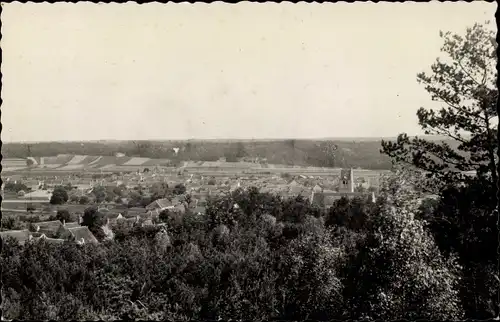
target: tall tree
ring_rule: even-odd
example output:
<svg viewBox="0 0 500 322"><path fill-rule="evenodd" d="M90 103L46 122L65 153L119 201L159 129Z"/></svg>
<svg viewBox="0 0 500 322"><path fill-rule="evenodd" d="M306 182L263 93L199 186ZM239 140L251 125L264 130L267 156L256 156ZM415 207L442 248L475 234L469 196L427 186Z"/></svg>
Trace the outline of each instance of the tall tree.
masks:
<svg viewBox="0 0 500 322"><path fill-rule="evenodd" d="M152 145L150 142L146 141L133 141L135 148L133 153L138 156L140 157L144 157L148 156L149 152L150 154L152 150Z"/></svg>
<svg viewBox="0 0 500 322"><path fill-rule="evenodd" d="M67 202L69 198L67 191L63 186L56 186L52 194L50 201L51 204L63 204Z"/></svg>
<svg viewBox="0 0 500 322"><path fill-rule="evenodd" d="M444 184L468 181L464 171L476 171L479 179L490 183L494 188L498 176L496 168L498 143L496 138L497 130L494 123L497 116L496 103L498 96L496 85L496 44L494 32L481 24L477 24L467 29L465 37L448 32L439 34L444 41L441 51L447 55L447 59L439 59L431 66L432 74L422 72L417 75L418 82L423 85L434 101L443 102L443 107L438 111L431 109L420 108L417 113L419 124L426 134L443 136L457 143L456 148L444 141L432 141L420 138L411 139L404 133L399 135L396 142L382 141L382 152L388 155L395 161L409 164L427 172L429 177L433 178Z"/></svg>
<svg viewBox="0 0 500 322"><path fill-rule="evenodd" d="M336 164L337 157L338 153L337 152L338 146L332 141L324 141L319 144L318 147L321 151L321 157L317 160L319 163L318 165L322 166L331 167L339 166L339 164ZM342 164L340 165L344 166L345 160L342 160Z"/></svg>
<svg viewBox="0 0 500 322"><path fill-rule="evenodd" d="M104 232L102 229L102 227L106 222L104 215L99 212L97 207L93 206L85 209L81 225L83 226L87 226L89 230L93 233L98 240L102 240L105 236Z"/></svg>
<svg viewBox="0 0 500 322"><path fill-rule="evenodd" d="M445 42L441 50L448 55L448 61L438 60L432 66L432 74L419 73L417 77L434 99L443 103L444 107L438 111L421 108L417 114L421 126L427 134L442 135L456 142L456 148L442 142L434 142L418 138L410 140L406 134L401 134L396 142L382 142L383 151L396 162L409 164L428 172L429 179L419 181L419 186L429 188L431 182L442 197L428 214L422 214L440 249L444 254L457 254L463 275L460 291L462 305L468 318L485 319L499 316L500 308L498 297L498 263L497 255L498 230L493 229L498 215L492 212L496 205L498 152L496 103L498 96L496 85L496 45L494 32L479 24L475 24L472 28L468 28L464 37L447 33L440 33ZM463 171L476 171L477 177L468 178ZM460 187L449 183L467 183Z"/></svg>
<svg viewBox="0 0 500 322"><path fill-rule="evenodd" d="M245 148L245 144L242 142L238 142L235 147L236 153L236 157L239 158L247 156L247 152Z"/></svg>

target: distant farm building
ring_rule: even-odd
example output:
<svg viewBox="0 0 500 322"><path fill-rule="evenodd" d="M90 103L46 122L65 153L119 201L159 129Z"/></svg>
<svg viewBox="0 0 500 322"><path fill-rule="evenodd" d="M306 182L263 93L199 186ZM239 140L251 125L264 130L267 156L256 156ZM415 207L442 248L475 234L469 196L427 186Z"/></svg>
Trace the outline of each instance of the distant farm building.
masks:
<svg viewBox="0 0 500 322"><path fill-rule="evenodd" d="M97 244L98 242L96 238L88 228L88 227L84 226L80 226L78 227L74 227L68 228L68 229L76 243L81 244L88 244L92 243L93 244Z"/></svg>
<svg viewBox="0 0 500 322"><path fill-rule="evenodd" d="M14 231L14 230L0 232L0 238L4 241L10 238L12 238L21 244L24 244L29 241L46 241L44 242L59 244L68 241L73 241L78 244L89 243L98 243L97 240L87 227L81 226L77 223L62 223L59 221L50 221L44 222L33 223L34 232L27 229Z"/></svg>
<svg viewBox="0 0 500 322"><path fill-rule="evenodd" d="M174 208L174 206L172 202L168 199L164 198L163 199L159 199L153 202L146 207L146 210L149 211L157 210L161 211L166 209L170 209Z"/></svg>
<svg viewBox="0 0 500 322"><path fill-rule="evenodd" d="M95 237L86 226L81 226L77 223L67 223L57 220L55 221L51 221L34 223L33 225L36 231L31 233L32 237L39 238L47 238L51 241L50 239L58 239L52 242L63 242L67 240L72 240L78 244L91 243L99 243Z"/></svg>

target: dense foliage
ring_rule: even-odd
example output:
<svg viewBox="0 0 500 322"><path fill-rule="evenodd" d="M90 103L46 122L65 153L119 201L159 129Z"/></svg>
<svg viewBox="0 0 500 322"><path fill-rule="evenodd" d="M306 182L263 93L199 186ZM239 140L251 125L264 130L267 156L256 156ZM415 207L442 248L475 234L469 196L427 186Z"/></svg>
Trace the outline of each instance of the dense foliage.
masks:
<svg viewBox="0 0 500 322"><path fill-rule="evenodd" d="M424 222L411 216L413 195L398 187L398 197L407 201L402 203L392 200L387 192L376 205L365 199L342 199L328 212L313 206L303 198L286 199L251 188L208 200L206 215L171 211L162 214L163 225L144 227L117 227L114 240L108 241L99 236L102 241L99 245L51 245L44 242L30 242L23 247L11 242L5 244L2 260L5 305L4 316L8 318L29 319L214 319L249 319L253 320L292 319L382 318L387 319L405 318L456 319L462 316L457 284L462 272L456 263L441 256L431 236L423 230ZM103 219L95 208L85 210L82 223L98 234ZM342 221L337 220L343 215L349 219ZM398 180L393 185L402 185Z"/></svg>
<svg viewBox="0 0 500 322"><path fill-rule="evenodd" d="M498 98L497 79L497 45L494 32L485 25L477 24L467 30L465 36L448 33L441 33L444 43L442 50L448 56L447 60L438 60L432 66L432 74L419 73L417 77L434 100L442 102L444 106L439 111L421 108L417 114L420 125L426 133L444 135L458 144L457 149L451 149L448 143L430 142L419 138L411 140L403 133L396 142L382 142L383 150L395 163L409 165L414 172L426 171L426 179L418 175L419 188L439 194L438 201L422 204L418 217L424 219L440 250L446 258L457 257L457 261L463 268L463 278L460 284L460 298L467 317L481 319L500 317L500 308L498 266L498 224L497 193L499 181L498 121L497 102ZM472 171L476 175L465 175L464 171Z"/></svg>
<svg viewBox="0 0 500 322"><path fill-rule="evenodd" d="M76 216L72 216L68 210L64 209L60 209L59 211L58 209L56 216L56 220L58 220L62 222L71 222L76 221L74 217Z"/></svg>
<svg viewBox="0 0 500 322"><path fill-rule="evenodd" d="M7 192L11 192L18 193L21 191L27 192L31 189L24 184L20 182L12 182L8 181L10 182L6 182L4 186L4 190Z"/></svg>
<svg viewBox="0 0 500 322"><path fill-rule="evenodd" d="M498 144L496 124L498 117L496 106L498 98L496 59L497 44L495 40L495 31L476 23L472 28L468 28L465 36L449 33L441 33L444 43L442 50L447 59L439 59L431 66L432 74L421 73L417 75L418 82L424 85L433 100L443 103L443 107L439 110L420 108L417 113L419 124L426 134L441 135L459 145L454 150L448 142L433 142L420 138L411 139L404 133L399 136L396 142L382 142L384 152L395 161L409 164L425 171L443 185L459 182L467 181L468 177L464 175L463 171L477 171L477 178L495 184L498 178L496 169Z"/></svg>
<svg viewBox="0 0 500 322"><path fill-rule="evenodd" d="M69 196L66 188L62 186L56 186L52 194L50 201L51 204L58 205L66 203L69 199Z"/></svg>

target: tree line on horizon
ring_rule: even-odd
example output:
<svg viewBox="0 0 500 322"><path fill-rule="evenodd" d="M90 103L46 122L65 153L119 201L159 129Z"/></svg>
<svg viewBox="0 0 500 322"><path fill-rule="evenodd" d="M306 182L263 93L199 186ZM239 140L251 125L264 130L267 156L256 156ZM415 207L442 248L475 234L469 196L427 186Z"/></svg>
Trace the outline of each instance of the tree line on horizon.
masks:
<svg viewBox="0 0 500 322"><path fill-rule="evenodd" d="M47 157L62 154L101 156L113 156L120 152L132 157L145 157L171 160L175 162L190 160L195 161L216 161L224 157L229 163L244 160L263 162L270 164L279 164L303 166L328 167L348 167L381 170L391 169L391 159L380 153L380 142L374 141L346 141L302 140L288 139L290 140L233 142L187 141L167 142L145 141L130 141L102 143L98 142L58 142L30 144L29 149L26 144L18 143L5 143L2 147L2 158L25 158L30 156ZM331 147L335 145L336 149L333 153ZM177 154L173 148L180 148Z"/></svg>

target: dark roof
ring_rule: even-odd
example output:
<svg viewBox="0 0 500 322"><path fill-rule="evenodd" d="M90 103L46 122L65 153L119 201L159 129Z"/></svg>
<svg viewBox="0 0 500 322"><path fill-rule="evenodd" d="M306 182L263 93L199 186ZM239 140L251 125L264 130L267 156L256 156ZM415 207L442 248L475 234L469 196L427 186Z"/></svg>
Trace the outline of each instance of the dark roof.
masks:
<svg viewBox="0 0 500 322"><path fill-rule="evenodd" d="M157 209L150 210L150 211L146 213L150 216L158 216L160 213L161 212L160 209L157 208Z"/></svg>
<svg viewBox="0 0 500 322"><path fill-rule="evenodd" d="M172 206L172 202L169 200L165 198L161 199L159 199L153 202L146 207L146 209L153 209L157 208L161 209L165 208L170 207Z"/></svg>
<svg viewBox="0 0 500 322"><path fill-rule="evenodd" d="M86 244L87 243L98 243L97 239L95 237L86 226L82 226L80 227L70 228L69 230L73 236L74 236L77 241L81 240L83 238Z"/></svg>
<svg viewBox="0 0 500 322"><path fill-rule="evenodd" d="M343 197L339 195L326 195L324 198L324 205L328 207L328 206L332 206L335 202L335 201L340 199Z"/></svg>
<svg viewBox="0 0 500 322"><path fill-rule="evenodd" d="M290 189L289 187L288 192L291 194L298 195L303 193L306 192L308 193L308 189L304 188L306 187L298 186L290 186Z"/></svg>
<svg viewBox="0 0 500 322"><path fill-rule="evenodd" d="M25 229L26 230L13 230L0 232L0 237L5 240L10 237L11 237L17 240L18 242L22 243L26 242L29 238L30 234L29 230Z"/></svg>
<svg viewBox="0 0 500 322"><path fill-rule="evenodd" d="M313 193L311 202L314 204L322 205L324 203L325 199L324 195L321 193Z"/></svg>
<svg viewBox="0 0 500 322"><path fill-rule="evenodd" d="M131 207L133 208L129 208L128 211L129 215L132 212L144 212L146 211L145 208L137 207Z"/></svg>
<svg viewBox="0 0 500 322"><path fill-rule="evenodd" d="M139 217L143 219L148 219L152 218L153 214L149 213L141 213L143 214L138 214Z"/></svg>

